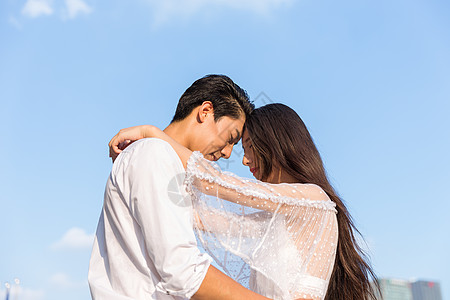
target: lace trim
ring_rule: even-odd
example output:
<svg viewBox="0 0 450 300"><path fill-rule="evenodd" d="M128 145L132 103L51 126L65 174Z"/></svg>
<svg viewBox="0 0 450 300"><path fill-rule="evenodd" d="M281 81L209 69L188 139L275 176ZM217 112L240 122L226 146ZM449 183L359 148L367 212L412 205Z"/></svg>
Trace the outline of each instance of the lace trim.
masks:
<svg viewBox="0 0 450 300"><path fill-rule="evenodd" d="M247 188L237 186L227 182L220 178L199 170L194 166L198 161L204 159L203 155L198 151L194 151L188 160L187 165L185 183L188 188L188 193L193 194L191 189L194 178L197 178L201 180L205 180L211 183L215 183L223 187L234 190L246 196L268 200L272 202L305 207L311 207L319 209L328 210L338 213L335 208L336 204L330 200L321 200L301 199L284 196L278 196ZM219 173L221 170L211 162L206 162ZM241 180L234 174L227 172L226 175L234 178L237 180ZM248 178L246 182L252 182Z"/></svg>

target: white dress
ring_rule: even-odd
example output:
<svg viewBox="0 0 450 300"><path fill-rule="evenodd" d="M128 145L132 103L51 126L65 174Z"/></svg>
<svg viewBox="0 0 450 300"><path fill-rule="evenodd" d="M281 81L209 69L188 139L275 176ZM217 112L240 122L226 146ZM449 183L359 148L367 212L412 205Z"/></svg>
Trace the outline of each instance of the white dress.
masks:
<svg viewBox="0 0 450 300"><path fill-rule="evenodd" d="M185 184L193 199L198 239L204 248L230 277L254 291L269 298L286 300L302 298L318 300L324 299L333 268L336 254L338 231L335 205L319 186L311 184L271 184L239 177L231 173L221 171L218 165L203 158L201 152L194 152L187 163Z"/></svg>

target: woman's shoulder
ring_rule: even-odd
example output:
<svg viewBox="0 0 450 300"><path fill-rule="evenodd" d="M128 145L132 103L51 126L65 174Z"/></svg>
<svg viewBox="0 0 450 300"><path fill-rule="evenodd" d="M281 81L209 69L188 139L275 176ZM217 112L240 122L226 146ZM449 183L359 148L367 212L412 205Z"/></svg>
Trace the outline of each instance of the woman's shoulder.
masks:
<svg viewBox="0 0 450 300"><path fill-rule="evenodd" d="M301 198L307 200L322 201L326 201L330 200L329 196L326 193L320 186L315 184L309 183L280 183L278 190L284 194L296 198Z"/></svg>

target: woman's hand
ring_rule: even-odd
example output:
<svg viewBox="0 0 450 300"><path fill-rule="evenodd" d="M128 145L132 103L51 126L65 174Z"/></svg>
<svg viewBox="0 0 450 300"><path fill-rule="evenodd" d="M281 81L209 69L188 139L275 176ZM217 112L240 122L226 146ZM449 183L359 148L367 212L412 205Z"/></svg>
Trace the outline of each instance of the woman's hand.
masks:
<svg viewBox="0 0 450 300"><path fill-rule="evenodd" d="M179 157L185 169L189 158L192 153L192 151L186 148L157 127L150 125L141 125L122 129L113 137L109 143L110 151L110 156L114 162L118 155L128 146L135 141L144 138L157 138L165 141L170 144L175 151Z"/></svg>
<svg viewBox="0 0 450 300"><path fill-rule="evenodd" d="M139 125L141 126L136 126L122 129L113 137L109 143L109 155L114 162L118 155L128 146L135 141L140 139L145 138L153 137L152 132L155 127L151 125Z"/></svg>

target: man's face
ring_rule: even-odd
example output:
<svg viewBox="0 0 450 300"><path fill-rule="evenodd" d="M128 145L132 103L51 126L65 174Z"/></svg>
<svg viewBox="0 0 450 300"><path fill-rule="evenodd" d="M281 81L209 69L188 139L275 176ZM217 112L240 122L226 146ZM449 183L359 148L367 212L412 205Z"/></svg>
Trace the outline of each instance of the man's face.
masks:
<svg viewBox="0 0 450 300"><path fill-rule="evenodd" d="M233 147L240 139L242 135L242 132L245 121L245 116L242 116L238 119L234 119L226 116L222 117L215 122L214 117L211 113L202 124L195 136L194 144L192 148L201 152L207 160L215 161L222 157L229 158L231 154Z"/></svg>

